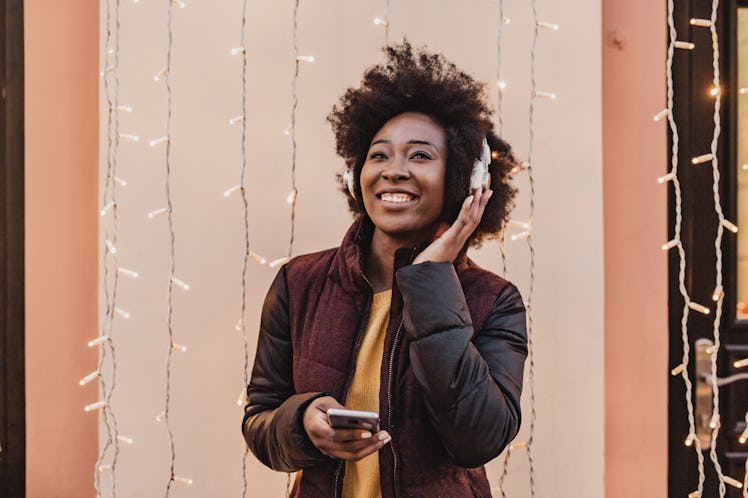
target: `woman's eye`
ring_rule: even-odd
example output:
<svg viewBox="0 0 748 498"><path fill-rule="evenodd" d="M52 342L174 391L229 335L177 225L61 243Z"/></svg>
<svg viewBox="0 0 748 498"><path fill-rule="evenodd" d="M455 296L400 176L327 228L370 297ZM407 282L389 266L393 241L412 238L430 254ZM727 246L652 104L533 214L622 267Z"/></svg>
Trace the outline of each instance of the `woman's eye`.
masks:
<svg viewBox="0 0 748 498"><path fill-rule="evenodd" d="M374 152L369 155L370 160L371 159L386 159L386 155L384 153L380 152Z"/></svg>
<svg viewBox="0 0 748 498"><path fill-rule="evenodd" d="M422 159L429 160L433 158L428 154L424 152L418 152L414 153L411 157L413 159Z"/></svg>

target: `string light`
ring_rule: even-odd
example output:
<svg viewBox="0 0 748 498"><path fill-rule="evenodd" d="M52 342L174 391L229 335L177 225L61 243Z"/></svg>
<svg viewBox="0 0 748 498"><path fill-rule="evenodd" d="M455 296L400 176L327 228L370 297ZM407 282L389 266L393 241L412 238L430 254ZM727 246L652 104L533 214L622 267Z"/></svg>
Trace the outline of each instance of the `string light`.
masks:
<svg viewBox="0 0 748 498"><path fill-rule="evenodd" d="M166 208L160 208L147 213L147 217L151 219L155 218L157 216L167 214L170 212L169 208L164 207Z"/></svg>
<svg viewBox="0 0 748 498"><path fill-rule="evenodd" d="M186 291L190 289L190 287L187 283L180 279L172 275L171 280L172 282Z"/></svg>
<svg viewBox="0 0 748 498"><path fill-rule="evenodd" d="M86 411L100 408L100 415L106 429L106 439L101 447L94 469L94 486L98 495L102 494L99 469L111 448L111 461L108 465L111 470L110 491L112 498L116 498L116 468L119 452L119 444L117 422L110 402L116 387L117 370L116 351L112 340L114 316L115 312L122 316L122 310L116 304L119 276L116 245L118 238L118 207L116 199L116 190L118 186L125 187L128 183L117 176L118 154L120 140L139 142L140 136L119 132L119 111L132 113L132 106L119 104L119 37L120 25L118 0L113 1L113 10L108 0L106 4L106 34L104 59L108 68L104 77L104 92L107 108L107 140L106 169L102 202L105 206L103 214L111 212L113 216L104 218L104 227L105 249L102 256L103 277L102 282L105 305L105 312L99 337L87 343L89 347L101 346L98 351L99 355L97 370L79 382L84 385L94 379L98 380L99 390L103 395L103 401L84 407ZM102 374L108 356L110 359L110 383L105 380ZM108 59L110 54L113 59L110 72ZM110 84L110 74L113 80Z"/></svg>
<svg viewBox="0 0 748 498"><path fill-rule="evenodd" d="M383 18L378 17L374 18L373 23L376 26L384 28L385 40L385 45L389 47L389 28L390 24L389 19L389 0L384 0L383 13Z"/></svg>
<svg viewBox="0 0 748 498"><path fill-rule="evenodd" d="M720 348L720 329L723 302L722 283L722 237L726 226L733 225L725 220L721 204L720 191L720 176L717 151L719 138L721 131L721 120L720 113L721 105L720 62L719 39L716 26L719 4L719 0L713 0L709 26L712 42L712 53L713 87L718 92L715 96L713 116L714 126L711 147L713 182L712 186L715 212L720 222L717 227L717 231L715 239L715 289L720 290L718 297L715 303L715 311L713 325L713 337L714 351L710 354L711 368L713 410L712 425L710 456L715 470L719 479L719 497L723 498L726 493L725 482L734 486L739 483L732 478L723 474L717 453L718 436L720 428L719 386L717 382L718 372L717 358Z"/></svg>
<svg viewBox="0 0 748 498"><path fill-rule="evenodd" d="M231 194L241 189L242 188L241 184L236 184L238 185L233 186L228 189L224 191L223 195L227 198L231 196Z"/></svg>
<svg viewBox="0 0 748 498"><path fill-rule="evenodd" d="M722 219L721 222L722 226L723 226L731 232L733 233L737 233L738 231L738 227L727 219Z"/></svg>
<svg viewBox="0 0 748 498"><path fill-rule="evenodd" d="M745 419L745 428L741 434L738 439L738 442L742 445L746 444L748 440L748 412L746 412ZM745 487L743 488L748 487L748 486L743 486Z"/></svg>
<svg viewBox="0 0 748 498"><path fill-rule="evenodd" d="M192 485L194 481L190 478L182 477L175 476L172 481L182 484Z"/></svg>
<svg viewBox="0 0 748 498"><path fill-rule="evenodd" d="M681 240L677 239L672 239L666 243L661 247L663 251L666 251L678 246L679 246Z"/></svg>
<svg viewBox="0 0 748 498"><path fill-rule="evenodd" d="M511 235L511 241L515 241L523 239L530 237L530 232L531 231L527 230L525 231Z"/></svg>
<svg viewBox="0 0 748 498"><path fill-rule="evenodd" d="M729 476L725 475L723 477L724 482L736 488L740 489L743 487L743 483Z"/></svg>
<svg viewBox="0 0 748 498"><path fill-rule="evenodd" d="M101 216L105 216L110 209L114 206L114 201L110 201L100 210L100 214Z"/></svg>
<svg viewBox="0 0 748 498"><path fill-rule="evenodd" d="M711 28L712 24L710 20L705 19L691 18L689 22L690 25Z"/></svg>
<svg viewBox="0 0 748 498"><path fill-rule="evenodd" d="M272 261L267 265L271 268L274 268L278 266L282 265L286 263L291 259L287 257L282 257Z"/></svg>
<svg viewBox="0 0 748 498"><path fill-rule="evenodd" d="M692 50L695 48L695 44L690 42L680 41L675 41L673 44L674 47L679 49L688 50Z"/></svg>
<svg viewBox="0 0 748 498"><path fill-rule="evenodd" d="M237 116L232 118L228 121L230 125L234 125L239 124L246 118L243 116Z"/></svg>
<svg viewBox="0 0 748 498"><path fill-rule="evenodd" d="M110 336L100 336L95 339L90 341L87 343L88 347L94 347L102 344L110 340Z"/></svg>
<svg viewBox="0 0 748 498"><path fill-rule="evenodd" d="M294 58L294 70L291 82L291 115L289 127L287 128L291 141L291 168L290 175L291 179L290 192L297 192L296 185L296 158L297 154L296 131L296 115L298 103L297 87L297 83L299 75L299 62L314 62L314 57L309 55L300 55L298 44L298 22L299 0L295 0L293 4L292 19L292 42ZM287 254L287 260L291 258L293 251L293 247L295 236L295 220L297 196L295 194L291 202L290 217L290 230Z"/></svg>
<svg viewBox="0 0 748 498"><path fill-rule="evenodd" d="M682 374L685 370L685 365L681 363L670 371L672 376L676 376Z"/></svg>
<svg viewBox="0 0 748 498"><path fill-rule="evenodd" d="M253 252L250 252L248 256L258 263L262 265L265 265L267 261L266 260L265 258Z"/></svg>
<svg viewBox="0 0 748 498"><path fill-rule="evenodd" d="M133 438L126 436L122 435L118 435L117 438L119 442L125 443L130 445L134 444L134 442Z"/></svg>
<svg viewBox="0 0 748 498"><path fill-rule="evenodd" d="M693 302L688 302L687 306L691 309L698 312L706 315L710 314L710 309L707 307L697 303Z"/></svg>
<svg viewBox="0 0 748 498"><path fill-rule="evenodd" d="M111 254L116 254L117 252L117 250L111 241L107 239L105 242L106 247Z"/></svg>
<svg viewBox="0 0 748 498"><path fill-rule="evenodd" d="M672 179L673 188L675 199L675 223L673 239L662 247L664 251L677 247L679 259L678 287L684 302L681 320L682 364L681 377L684 383L685 389L684 395L689 428L689 433L684 445L688 447L694 446L697 459L698 477L697 490L691 493L689 497L698 497L702 495L705 478L704 459L700 441L695 436L695 423L692 396L692 383L688 374L688 366L690 358L690 346L688 330L689 303L691 302L685 283L686 263L686 256L685 251L680 241L682 222L682 195L679 181L677 177L678 168L679 140L678 130L673 111L674 101L673 63L675 49L693 50L694 43L678 41L674 18L674 0L668 0L667 5L668 32L669 38L666 66L667 92L667 115L668 123L671 134L671 166L670 171L676 175Z"/></svg>
<svg viewBox="0 0 748 498"><path fill-rule="evenodd" d="M153 78L155 82L158 82L164 79L166 75L167 69L167 67L162 67L158 72Z"/></svg>
<svg viewBox="0 0 748 498"><path fill-rule="evenodd" d="M676 177L675 173L672 173L672 172L658 178L657 181L658 183L662 184L672 180Z"/></svg>
<svg viewBox="0 0 748 498"><path fill-rule="evenodd" d="M745 359L737 360L733 363L733 366L736 368L741 368L747 366L748 366L748 358L743 358Z"/></svg>
<svg viewBox="0 0 748 498"><path fill-rule="evenodd" d="M712 294L712 301L717 302L724 294L722 285L718 285L715 289Z"/></svg>
<svg viewBox="0 0 748 498"><path fill-rule="evenodd" d="M528 461L530 496L535 498L535 464L533 454L536 421L535 378L534 318L533 307L536 262L535 264L535 250L531 230L511 236L513 240L517 240L521 237L527 240L530 258L530 281L529 288L525 302L526 310L528 350L528 368L527 372L530 401L530 414L529 435L522 447L525 451ZM528 224L531 228L534 224L535 208L535 184L533 172L533 154L535 142L535 99L556 99L556 93L538 91L536 81L536 50L541 24L537 10L537 0L531 0L531 4L534 27L530 53L530 69L531 95L529 107L528 128L529 135L527 161L521 166L527 171L530 189L530 203ZM513 450L511 446L507 450L503 463L503 468L499 483L499 490L502 497L506 498L506 494L503 488L503 484L508 472L508 467Z"/></svg>
<svg viewBox="0 0 748 498"><path fill-rule="evenodd" d="M119 133L118 136L120 140L123 139L128 140L134 142L139 142L140 138L139 136L132 134L123 133Z"/></svg>
<svg viewBox="0 0 748 498"><path fill-rule="evenodd" d="M96 410L98 410L107 406L107 403L104 401L99 401L85 406L83 411L90 412Z"/></svg>
<svg viewBox="0 0 748 498"><path fill-rule="evenodd" d="M125 319L129 319L130 317L130 313L118 307L115 307L114 309L117 314L121 317Z"/></svg>
<svg viewBox="0 0 748 498"><path fill-rule="evenodd" d="M174 285L178 285L179 280L175 278L175 249L176 245L173 218L171 191L171 148L172 144L171 135L172 103L171 71L173 40L172 15L175 1L167 3L167 37L166 64L161 73L165 84L167 105L166 124L165 183L165 194L167 206L165 210L169 235L170 275L167 290L167 328L169 343L166 359L163 420L169 441L169 471L164 498L169 498L172 482L183 482L183 478L177 478L174 473L176 452L175 450L174 437L170 424L171 367L173 353L175 349L186 351L186 347L174 343L173 303ZM184 7L184 2L176 2L180 7Z"/></svg>
<svg viewBox="0 0 748 498"><path fill-rule="evenodd" d="M157 145L164 143L168 140L166 136L162 136L157 138L156 138L149 141L149 146L154 147Z"/></svg>
<svg viewBox="0 0 748 498"><path fill-rule="evenodd" d="M99 370L97 370L89 374L79 381L79 386L83 386L98 378L100 374Z"/></svg>
<svg viewBox="0 0 748 498"><path fill-rule="evenodd" d="M691 163L695 165L700 164L707 162L713 161L714 157L715 156L711 153L707 153L709 154L705 154L698 156L694 157L691 159Z"/></svg>
<svg viewBox="0 0 748 498"><path fill-rule="evenodd" d="M542 99L554 100L558 97L555 93L542 91L535 91L533 95L534 95L535 98Z"/></svg>
<svg viewBox="0 0 748 498"><path fill-rule="evenodd" d="M669 109L664 109L654 116L653 119L656 123L667 117L669 113Z"/></svg>
<svg viewBox="0 0 748 498"><path fill-rule="evenodd" d="M560 27L559 26L559 25L554 23L546 22L541 21L537 23L537 26L542 29L549 29L554 31L558 31Z"/></svg>
<svg viewBox="0 0 748 498"><path fill-rule="evenodd" d="M117 267L117 272L132 278L136 280L139 276L138 272L121 267Z"/></svg>

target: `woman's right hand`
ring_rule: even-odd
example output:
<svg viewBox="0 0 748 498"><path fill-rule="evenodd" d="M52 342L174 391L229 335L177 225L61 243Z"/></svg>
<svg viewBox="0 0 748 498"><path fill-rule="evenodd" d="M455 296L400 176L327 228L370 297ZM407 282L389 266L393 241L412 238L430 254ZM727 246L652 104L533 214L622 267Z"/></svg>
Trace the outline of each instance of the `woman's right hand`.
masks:
<svg viewBox="0 0 748 498"><path fill-rule="evenodd" d="M324 454L331 457L349 460L359 460L379 450L392 439L386 431L380 431L374 434L368 431L355 429L335 429L330 426L326 412L330 408L346 408L330 396L324 396L316 399L309 404L304 413L303 418L304 428L312 443Z"/></svg>

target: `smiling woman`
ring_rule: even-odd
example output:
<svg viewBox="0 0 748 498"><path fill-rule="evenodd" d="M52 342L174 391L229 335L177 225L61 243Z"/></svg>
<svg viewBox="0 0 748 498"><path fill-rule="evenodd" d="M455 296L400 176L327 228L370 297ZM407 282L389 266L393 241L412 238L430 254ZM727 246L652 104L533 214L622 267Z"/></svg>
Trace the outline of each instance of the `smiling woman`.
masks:
<svg viewBox="0 0 748 498"><path fill-rule="evenodd" d="M515 285L477 266L465 255L468 247L498 234L507 218L515 191L507 181L514 162L509 146L494 134L482 85L437 54L415 50L406 42L386 49L387 61L368 70L359 89L349 89L329 117L337 140L337 150L349 166L341 185L356 219L338 248L293 258L278 273L265 300L256 355L243 423L244 438L257 458L273 469L289 472L300 470L292 491L295 497L492 496L483 465L500 453L519 431L522 379L527 347L524 303ZM326 411L335 408L379 413L381 431L352 429L331 423ZM481 180L471 192L473 176Z"/></svg>

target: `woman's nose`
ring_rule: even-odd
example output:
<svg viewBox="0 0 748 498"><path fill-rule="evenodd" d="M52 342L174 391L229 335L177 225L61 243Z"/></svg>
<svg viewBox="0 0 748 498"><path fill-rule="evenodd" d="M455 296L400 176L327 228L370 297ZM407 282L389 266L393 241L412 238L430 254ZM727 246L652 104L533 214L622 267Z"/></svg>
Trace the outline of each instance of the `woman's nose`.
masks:
<svg viewBox="0 0 748 498"><path fill-rule="evenodd" d="M400 158L395 157L386 164L382 172L382 177L391 181L399 181L407 179L411 176L405 160Z"/></svg>

